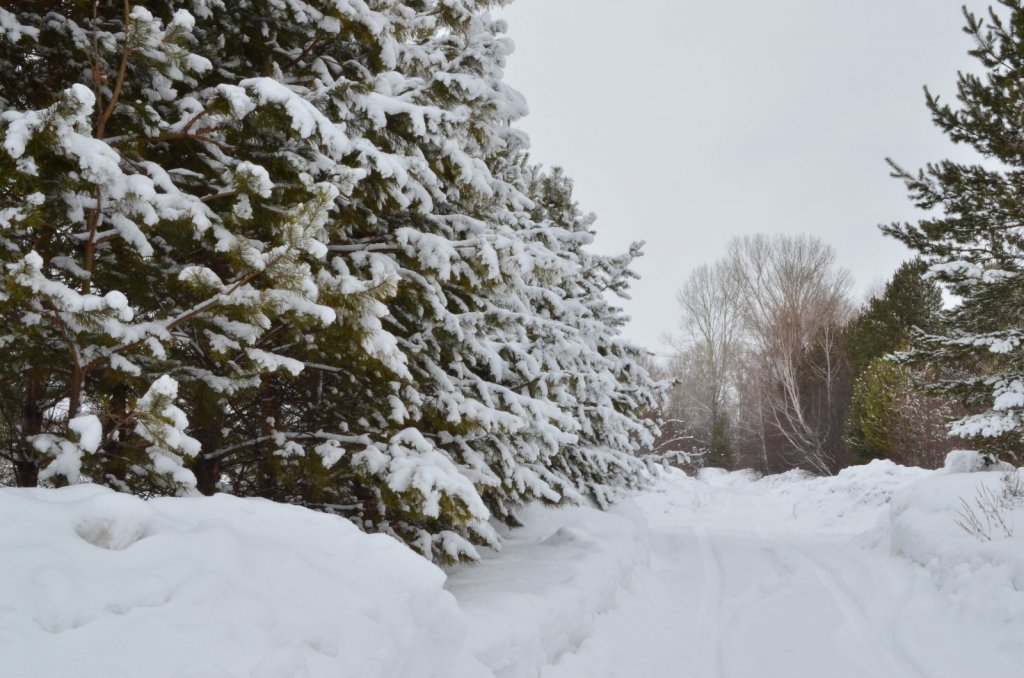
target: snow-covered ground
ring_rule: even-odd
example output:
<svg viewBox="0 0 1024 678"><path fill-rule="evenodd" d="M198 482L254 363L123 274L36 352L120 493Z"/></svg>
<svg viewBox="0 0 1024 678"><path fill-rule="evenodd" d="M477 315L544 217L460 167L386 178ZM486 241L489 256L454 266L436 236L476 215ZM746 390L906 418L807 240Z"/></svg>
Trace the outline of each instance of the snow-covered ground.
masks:
<svg viewBox="0 0 1024 678"><path fill-rule="evenodd" d="M488 676L469 654L461 650L467 619L443 587L445 574L388 536L367 536L342 519L268 501L227 497L142 500L94 486L75 486L58 490L0 490L0 675L4 678L254 678Z"/></svg>
<svg viewBox="0 0 1024 678"><path fill-rule="evenodd" d="M761 479L746 473L705 472L699 480L670 472L653 487L605 514L589 508L528 511L525 528L510 532L501 553L486 553L483 563L442 572L387 537L364 535L341 519L267 502L224 497L143 501L92 486L47 490L0 489L0 673L4 678L71 677L437 678L756 677L1008 678L1024 675L1024 541L1013 528L1024 529L1024 477L1000 471L968 473L977 458L964 454L943 471L929 472L877 462L826 479L793 473Z"/></svg>
<svg viewBox="0 0 1024 678"><path fill-rule="evenodd" d="M1002 486L1002 473L952 474L932 473L877 462L828 478L804 478L794 473L757 481L747 474L707 474L699 481L676 475L635 500L650 525L651 566L638 570L610 613L598 619L592 634L579 646L539 673L546 678L653 676L691 676L705 678L864 678L961 678L968 676L1017 678L1024 674L1024 590L1019 579L1024 563L1024 539L993 535L993 542L983 543L957 526L960 497L973 498L980 484ZM1024 511L1019 500L1006 514L1024 528Z"/></svg>

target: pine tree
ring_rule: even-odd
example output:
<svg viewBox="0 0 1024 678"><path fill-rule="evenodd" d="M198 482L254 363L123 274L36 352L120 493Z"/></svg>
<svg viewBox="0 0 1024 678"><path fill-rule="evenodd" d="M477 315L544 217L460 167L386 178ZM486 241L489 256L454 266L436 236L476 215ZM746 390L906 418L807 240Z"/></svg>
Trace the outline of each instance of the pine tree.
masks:
<svg viewBox="0 0 1024 678"><path fill-rule="evenodd" d="M518 506L531 501L610 500L614 487L635 484L647 471L633 456L652 431L638 420L659 390L638 362L641 353L617 336L625 318L603 295L625 292L638 249L617 258L588 253L593 234L571 199L571 185L557 172L545 176L530 165L524 136L510 125L525 112L524 99L501 80L511 44L483 1L357 2L243 0L227 11L215 0L145 3L102 2L21 4L0 13L0 236L3 240L0 298L8 360L0 369L3 455L15 464L20 484L90 480L133 492L228 491L302 504L344 515L365 529L392 534L439 561L475 558L478 544L498 545L491 517L515 523Z"/></svg>
<svg viewBox="0 0 1024 678"><path fill-rule="evenodd" d="M629 281L637 276L628 268L641 251L642 243L635 243L627 254L616 256L595 255L586 249L593 239L594 215L582 213L572 196L573 184L558 167L547 173L534 168L530 194L534 198L533 229L540 242L561 244L555 251L562 265L541 276L546 283L539 289L527 290L541 319L534 345L551 358L545 377L547 397L569 406L568 411L578 423L579 441L563 448L557 467L569 478L577 492L591 496L602 506L610 501L617 487L633 486L644 473L643 465L635 458L638 451L652 446L658 428L643 417L644 412L658 409L670 384L656 382L643 365L644 353L618 335L627 319L621 310L609 302L607 293L627 298ZM561 331L551 334L552 321L562 324Z"/></svg>
<svg viewBox="0 0 1024 678"><path fill-rule="evenodd" d="M847 430L847 441L856 458L863 463L878 458L890 459L902 464L932 468L941 467L948 452L955 446L947 436L946 425L952 418L954 409L949 401L928 395L925 384L928 374L892 360L890 356L882 356L871 361L854 385Z"/></svg>
<svg viewBox="0 0 1024 678"><path fill-rule="evenodd" d="M282 327L308 328L334 323L338 310L318 302L321 295L369 296L352 277L327 266L324 225L336 202L362 174L340 162L351 150L345 134L299 93L258 72L266 63L229 73L217 50L245 53L229 36L256 37L215 26L207 3L197 2L189 9L158 5L152 9L112 2L63 4L56 13L34 4L6 17L4 24L20 26L18 41L3 40L4 94L2 169L6 185L5 318L14 330L10 347L22 357L4 382L25 394L21 420L7 434L17 442L16 463L29 469L21 480L34 483L31 470L75 438L70 423L86 410L103 420L103 439L85 463L91 477L127 487L130 475L146 474L149 490L195 484L185 472L164 473L145 459L151 442L136 429L152 386L169 377L180 382L186 402L205 399L209 410L229 414L231 399L258 389L263 374L298 367L274 353L266 339ZM360 308L346 320L358 328L372 305L349 303ZM339 21L316 13L326 25Z"/></svg>
<svg viewBox="0 0 1024 678"><path fill-rule="evenodd" d="M902 263L885 286L881 295L871 298L846 328L843 339L844 349L854 379L860 376L871 362L877 358L905 349L910 345L915 331L927 333L935 329L942 307L941 290L932 279L925 277L928 267L922 260L916 259Z"/></svg>
<svg viewBox="0 0 1024 678"><path fill-rule="evenodd" d="M1003 0L984 17L965 10L966 31L976 42L970 53L983 68L983 74L960 73L957 82L957 105L951 106L925 91L934 123L953 141L970 145L984 161L972 164L946 160L930 164L914 175L894 165L894 175L904 180L914 204L925 210L939 210L939 214L914 224L893 224L882 229L921 254L934 276L961 300L959 305L945 313L941 325L921 339L915 358L941 366L946 373L937 390L977 412L956 422L951 431L960 436L982 436L1002 446L1018 447L1024 422L1024 365L1021 348L1024 296L1021 274L1024 263L1020 225L1024 216L1024 155L1019 139L1024 131L1019 102L1024 93L1024 84L1019 75L1024 63L1024 4L1017 0Z"/></svg>
<svg viewBox="0 0 1024 678"><path fill-rule="evenodd" d="M920 259L903 262L886 284L882 294L871 299L844 331L843 346L854 379L851 406L847 417L846 440L850 450L859 461L865 462L875 458L886 458L908 463L931 464L942 457L944 426L942 414L950 411L949 404L924 394L924 383L931 372L895 363L896 353L909 350L916 336L933 331L937 326L942 310L941 290L934 281L926 277L927 267Z"/></svg>
<svg viewBox="0 0 1024 678"><path fill-rule="evenodd" d="M291 11L269 7L253 14L253 35L279 35L282 43L248 47L265 51L256 63L274 64L270 71L301 67L306 76L276 77L310 100L352 140L336 161L355 164L361 176L340 200L336 214L325 224L328 258L333 274L348 280L329 297L356 322L337 323L312 333L291 325L275 337L276 352L303 369L298 376L281 374L263 382L244 404L245 415L226 436L222 434L208 457L210 479L225 478L235 491L297 502L340 513L366 527L392 534L441 559L475 555L472 543L494 543L488 512L473 482L445 447L476 430L490 413L466 396L471 387L449 376L466 348L458 334L463 317L450 309L474 310L481 260L474 254L501 217L505 202L490 199L496 188L483 157L511 116L522 107L515 94L501 87L495 69L509 47L497 35L501 27L474 6L424 3L413 7L382 5L378 11L328 18L339 25L332 36ZM354 283L371 295L370 313L359 312L364 297L350 295ZM224 50L229 63L238 50Z"/></svg>

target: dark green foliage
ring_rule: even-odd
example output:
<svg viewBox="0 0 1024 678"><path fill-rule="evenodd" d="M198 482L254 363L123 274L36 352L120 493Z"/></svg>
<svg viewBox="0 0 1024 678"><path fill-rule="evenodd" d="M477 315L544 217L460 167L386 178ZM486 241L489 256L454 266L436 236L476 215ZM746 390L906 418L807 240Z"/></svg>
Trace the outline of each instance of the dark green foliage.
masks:
<svg viewBox="0 0 1024 678"><path fill-rule="evenodd" d="M930 375L883 356L872 361L855 383L848 421L847 442L856 460L861 463L880 458L889 459L901 464L933 468L941 467L946 456L957 444L947 436L947 425L956 411L948 400L931 396L927 392L925 378Z"/></svg>
<svg viewBox="0 0 1024 678"><path fill-rule="evenodd" d="M710 442L707 453L707 465L719 468L731 469L735 467L735 453L733 447L732 433L728 419L728 415L723 413L714 418L712 424Z"/></svg>
<svg viewBox="0 0 1024 678"><path fill-rule="evenodd" d="M874 359L908 348L914 333L915 329L926 334L932 332L936 327L942 307L941 289L933 281L924 277L928 267L923 261L917 259L902 263L887 283L881 295L870 299L866 305L849 324L843 334L844 350L853 376L856 381Z"/></svg>
<svg viewBox="0 0 1024 678"><path fill-rule="evenodd" d="M928 267L920 260L912 260L900 265L880 296L872 298L848 326L843 337L844 348L853 376L853 393L846 425L845 441L855 459L863 463L878 457L930 466L940 462L949 448L945 435L946 416L952 410L943 400L929 397L923 392L925 377L933 372L894 363L895 353L910 350L915 338L936 331L941 320L942 304L940 287L925 276Z"/></svg>

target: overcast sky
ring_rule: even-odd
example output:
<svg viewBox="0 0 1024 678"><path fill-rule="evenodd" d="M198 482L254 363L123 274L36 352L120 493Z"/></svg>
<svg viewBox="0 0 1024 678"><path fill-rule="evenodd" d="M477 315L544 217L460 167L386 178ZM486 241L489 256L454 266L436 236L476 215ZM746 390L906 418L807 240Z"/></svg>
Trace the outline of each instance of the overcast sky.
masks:
<svg viewBox="0 0 1024 678"><path fill-rule="evenodd" d="M502 12L516 46L505 79L527 96L532 114L519 124L531 135L535 160L564 167L576 184L576 197L585 210L597 212L598 252L623 252L632 240L646 240L646 255L635 267L642 277L625 307L633 319L626 336L660 354L667 350L659 338L678 327L674 293L697 264L719 258L732 236L759 233L813 233L836 249L840 264L852 272L859 293L884 282L910 252L878 232L877 224L916 218L900 183L888 176L887 155L909 168L946 157L962 157L931 124L921 87L943 94L953 94L956 70L971 67L970 38L962 33L961 0L629 0L517 0Z"/></svg>

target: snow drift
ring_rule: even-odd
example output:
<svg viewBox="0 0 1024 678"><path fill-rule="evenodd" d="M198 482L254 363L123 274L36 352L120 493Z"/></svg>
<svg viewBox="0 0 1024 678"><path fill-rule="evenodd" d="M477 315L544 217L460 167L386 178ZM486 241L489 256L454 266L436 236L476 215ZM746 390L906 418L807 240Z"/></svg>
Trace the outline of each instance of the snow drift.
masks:
<svg viewBox="0 0 1024 678"><path fill-rule="evenodd" d="M70 678L227 678L231 677L472 678L491 675L465 650L466 621L451 594L444 590L445 573L388 536L363 534L346 520L296 507L227 496L143 500L90 484L55 490L0 490L0 553L4 553L0 590L0 662L5 678L60 676Z"/></svg>
<svg viewBox="0 0 1024 678"><path fill-rule="evenodd" d="M695 498L693 521L701 522L709 511L713 513L716 524L728 524L737 529L760 529L773 532L808 532L858 534L873 528L886 513L892 496L896 491L932 473L919 468L904 467L887 460L876 460L865 465L846 468L834 476L816 476L799 470L763 477L749 470L727 472L721 469L703 469L696 481L678 473L669 480ZM752 515L759 517L757 526L748 523ZM752 511L750 504L756 504L756 511Z"/></svg>
<svg viewBox="0 0 1024 678"><path fill-rule="evenodd" d="M0 489L0 553L4 553L0 590L0 673L5 678L237 678L478 678L536 676L543 665L570 650L583 639L647 555L645 524L628 502L607 513L584 507L560 509L529 508L523 515L529 526L509 533L502 552L485 551L483 565L457 568L449 575L389 536L364 534L346 520L294 506L228 496L144 500L91 484L58 489Z"/></svg>
<svg viewBox="0 0 1024 678"><path fill-rule="evenodd" d="M1024 470L1000 463L987 463L977 452L951 452L945 467L900 490L894 495L887 523L880 526L888 536L892 552L924 566L940 586L961 593L981 587L1020 594L1024 589ZM1024 622L1024 601L1018 601L1020 620Z"/></svg>
<svg viewBox="0 0 1024 678"><path fill-rule="evenodd" d="M650 489L606 512L584 507L557 509L529 508L521 513L527 527L506 531L501 552L485 550L481 564L442 571L390 537L364 534L345 520L292 506L226 496L144 500L87 484L56 490L0 490L0 665L3 678L243 678L533 678L576 665L571 658L593 644L605 621L627 608L640 615L673 615L713 609L715 581L793 581L836 597L839 612L861 619L870 611L922 620L943 620L912 654L928 658L932 641L948 645L965 626L1005 650L1000 661L1013 659L1024 615L1024 471L988 465L975 453L956 453L942 471L926 471L878 461L822 479L795 472L769 477L710 470L695 479L670 470ZM714 569L716 551L766 570L735 580L737 563ZM669 567L681 563L693 581L654 585ZM946 654L931 664L972 661L970 653ZM985 501L997 502L1001 519L985 521ZM963 528L973 506L982 531ZM660 606L644 596L664 597L668 591L677 598ZM859 613L849 600L864 601Z"/></svg>

